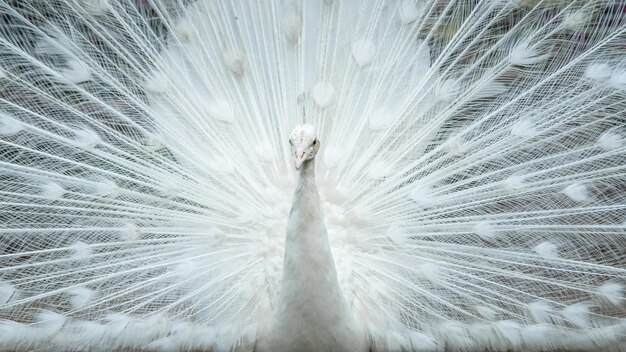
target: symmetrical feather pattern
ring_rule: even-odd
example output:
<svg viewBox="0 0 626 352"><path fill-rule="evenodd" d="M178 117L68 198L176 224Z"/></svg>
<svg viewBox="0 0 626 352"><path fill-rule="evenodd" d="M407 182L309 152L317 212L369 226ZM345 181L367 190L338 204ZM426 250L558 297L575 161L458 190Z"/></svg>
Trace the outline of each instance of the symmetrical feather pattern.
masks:
<svg viewBox="0 0 626 352"><path fill-rule="evenodd" d="M317 181L338 277L345 297L368 332L373 351L625 349L626 219L626 2L619 0L232 1L228 0L2 0L0 12L0 350L226 350L251 348L276 307L284 253L286 223L296 176L287 136L303 119L316 126L322 145L317 164Z"/></svg>

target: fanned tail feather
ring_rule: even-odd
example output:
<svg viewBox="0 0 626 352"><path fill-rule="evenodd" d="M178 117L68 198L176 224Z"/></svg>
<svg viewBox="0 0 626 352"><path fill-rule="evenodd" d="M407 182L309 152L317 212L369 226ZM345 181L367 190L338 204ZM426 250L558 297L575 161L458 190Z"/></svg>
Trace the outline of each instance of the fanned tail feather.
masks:
<svg viewBox="0 0 626 352"><path fill-rule="evenodd" d="M624 298L626 270L626 22L624 1L297 1L293 2L56 0L0 4L0 342L0 348L67 350L111 349L190 350L252 347L273 312L280 281L286 223L294 174L286 136L305 117L323 136L318 181L337 270L344 294L367 329L374 349L397 351L598 349L623 346L626 333Z"/></svg>

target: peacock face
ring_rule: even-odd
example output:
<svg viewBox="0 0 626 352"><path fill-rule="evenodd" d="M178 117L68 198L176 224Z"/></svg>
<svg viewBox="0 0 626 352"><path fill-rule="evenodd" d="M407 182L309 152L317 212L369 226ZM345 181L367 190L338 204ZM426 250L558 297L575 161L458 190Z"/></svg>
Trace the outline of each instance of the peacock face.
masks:
<svg viewBox="0 0 626 352"><path fill-rule="evenodd" d="M295 166L298 170L306 160L310 160L314 158L318 151L320 146L320 143L317 137L315 129L311 124L304 124L296 127L292 132L289 139L290 145L295 158Z"/></svg>

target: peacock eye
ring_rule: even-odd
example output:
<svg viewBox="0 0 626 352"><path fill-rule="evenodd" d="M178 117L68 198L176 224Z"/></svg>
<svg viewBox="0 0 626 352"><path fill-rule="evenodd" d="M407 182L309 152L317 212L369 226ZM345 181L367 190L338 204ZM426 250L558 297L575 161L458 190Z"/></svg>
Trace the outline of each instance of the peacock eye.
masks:
<svg viewBox="0 0 626 352"><path fill-rule="evenodd" d="M314 140L313 145L316 145L317 141L318 140Z"/></svg>

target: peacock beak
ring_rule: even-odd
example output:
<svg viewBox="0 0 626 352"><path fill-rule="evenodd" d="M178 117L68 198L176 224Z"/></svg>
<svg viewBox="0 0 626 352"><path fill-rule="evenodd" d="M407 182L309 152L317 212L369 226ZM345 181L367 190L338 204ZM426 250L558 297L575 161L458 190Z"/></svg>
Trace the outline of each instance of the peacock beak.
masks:
<svg viewBox="0 0 626 352"><path fill-rule="evenodd" d="M305 160L305 152L301 150L297 150L295 154L295 166L296 170L299 170Z"/></svg>

